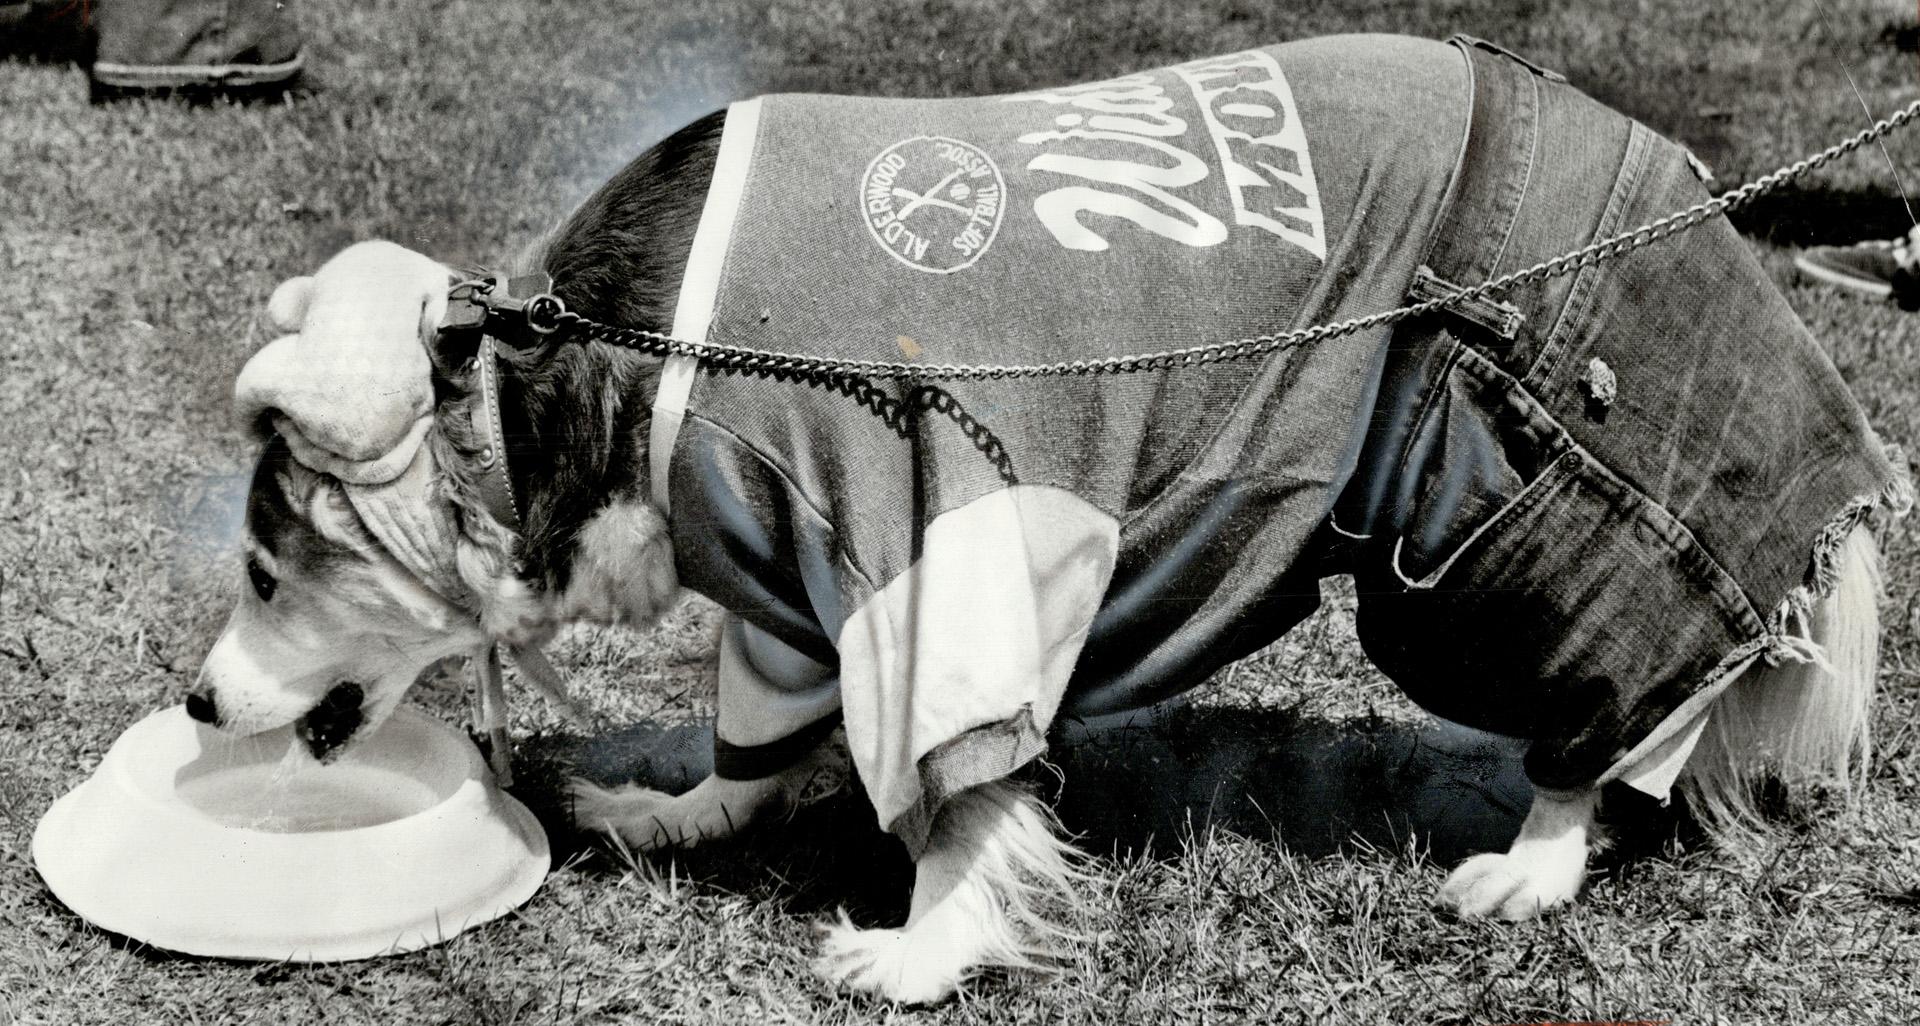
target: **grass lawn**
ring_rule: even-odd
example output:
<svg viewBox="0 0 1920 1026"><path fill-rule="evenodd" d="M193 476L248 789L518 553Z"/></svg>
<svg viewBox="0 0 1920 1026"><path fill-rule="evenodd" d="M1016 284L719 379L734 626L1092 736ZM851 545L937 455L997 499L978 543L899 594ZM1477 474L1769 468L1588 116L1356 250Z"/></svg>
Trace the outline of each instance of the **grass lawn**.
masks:
<svg viewBox="0 0 1920 1026"><path fill-rule="evenodd" d="M27 857L33 823L135 718L181 698L240 581L228 537L250 451L227 417L232 374L265 337L256 317L272 287L356 238L387 237L451 261L499 261L669 129L728 100L778 88L925 94L998 91L1085 79L1276 40L1334 31L1469 32L1504 42L1695 149L1729 186L1818 149L1920 94L1912 5L1866 0L1298 2L1093 0L518 3L451 0L307 0L308 84L284 100L244 105L143 100L90 105L84 72L67 63L0 59L0 1023L153 1023L1000 1022L1296 1021L1487 1024L1599 1019L1748 1024L1920 1022L1920 564L1911 520L1886 538L1889 600L1873 786L1855 803L1806 795L1778 839L1738 856L1652 838L1625 838L1576 908L1521 927L1455 922L1429 906L1447 868L1473 837L1408 838L1399 812L1346 802L1423 723L1358 654L1339 587L1318 619L1196 693L1181 745L1129 754L1066 751L1065 815L1097 857L1087 944L1055 975L991 974L946 1008L908 1011L832 993L809 973L815 923L838 906L874 926L903 917L911 866L854 797L832 798L726 848L634 862L554 820L555 786L568 759L618 771L621 724L681 722L710 710L708 607L693 601L648 635L576 631L553 652L614 736L571 737L531 699L520 705L524 797L547 816L561 864L522 912L429 952L348 965L235 964L168 957L95 931L50 898ZM1817 173L1739 220L1889 439L1920 452L1920 320L1798 281L1781 245L1892 234L1909 223L1888 164L1920 186L1920 132ZM1492 760L1480 829L1513 823L1512 764ZM1310 772L1238 787L1248 767Z"/></svg>

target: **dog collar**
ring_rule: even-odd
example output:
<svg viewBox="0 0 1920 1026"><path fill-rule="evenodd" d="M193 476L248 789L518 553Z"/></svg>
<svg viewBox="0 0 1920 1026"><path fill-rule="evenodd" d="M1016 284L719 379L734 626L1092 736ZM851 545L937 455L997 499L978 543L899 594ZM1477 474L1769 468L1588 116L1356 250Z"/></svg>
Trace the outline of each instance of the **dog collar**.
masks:
<svg viewBox="0 0 1920 1026"><path fill-rule="evenodd" d="M518 537L525 533L510 474L508 447L500 412L501 346L523 351L541 346L557 326L549 317L563 308L551 294L552 279L544 273L507 279L496 275L470 279L455 286L449 295L448 312L439 329L443 335L472 331L480 333L474 359L478 376L478 394L470 409L471 437L481 445L476 490L481 507L492 519Z"/></svg>
<svg viewBox="0 0 1920 1026"><path fill-rule="evenodd" d="M496 522L518 536L524 531L511 481L506 444L499 409L499 359L495 340L489 335L481 339L476 357L479 380L479 394L471 407L472 437L483 445L478 457L480 471L476 481L477 496L484 511Z"/></svg>

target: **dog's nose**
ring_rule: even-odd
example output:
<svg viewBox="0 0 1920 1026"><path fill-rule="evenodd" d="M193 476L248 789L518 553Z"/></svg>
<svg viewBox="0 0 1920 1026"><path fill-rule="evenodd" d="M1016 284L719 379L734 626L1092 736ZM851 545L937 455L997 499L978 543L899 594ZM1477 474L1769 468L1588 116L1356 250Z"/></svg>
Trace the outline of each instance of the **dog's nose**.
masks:
<svg viewBox="0 0 1920 1026"><path fill-rule="evenodd" d="M191 718L202 723L217 724L219 716L211 688L200 688L189 692L185 699L185 710Z"/></svg>

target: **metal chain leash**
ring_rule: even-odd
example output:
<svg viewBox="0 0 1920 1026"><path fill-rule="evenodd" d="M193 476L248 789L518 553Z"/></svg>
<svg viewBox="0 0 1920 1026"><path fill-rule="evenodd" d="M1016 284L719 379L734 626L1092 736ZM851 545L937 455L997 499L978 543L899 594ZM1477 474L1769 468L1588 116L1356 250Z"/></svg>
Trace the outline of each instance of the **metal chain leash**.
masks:
<svg viewBox="0 0 1920 1026"><path fill-rule="evenodd" d="M688 341L645 329L616 327L582 318L549 295L538 296L525 304L526 324L538 335L604 343L654 354L690 356L717 365L751 372L813 377L863 377L939 381L1097 375L1171 368L1250 358L1389 325L1518 286L1563 275L1632 252L1750 202L1789 181L1883 137L1920 117L1920 100L1915 100L1889 117L1816 154L1780 168L1711 199L1526 268L1442 296L1360 317L1267 335L1140 354L1029 365L960 365L829 358L717 343Z"/></svg>
<svg viewBox="0 0 1920 1026"><path fill-rule="evenodd" d="M718 367L719 373L751 373L767 375L775 379L802 378L852 400L876 417L894 433L905 440L916 437L921 422L930 413L950 420L989 463L1003 482L1011 485L1019 482L1011 455L997 434L983 421L967 410L952 393L935 385L919 383L897 398L865 376L843 371L829 375L777 370L756 370L734 366Z"/></svg>

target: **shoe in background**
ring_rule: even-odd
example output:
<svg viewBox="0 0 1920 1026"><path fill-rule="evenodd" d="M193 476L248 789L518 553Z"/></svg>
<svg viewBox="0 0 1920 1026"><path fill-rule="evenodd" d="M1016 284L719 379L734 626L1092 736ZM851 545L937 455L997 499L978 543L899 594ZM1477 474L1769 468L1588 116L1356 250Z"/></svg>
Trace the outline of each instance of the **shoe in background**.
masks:
<svg viewBox="0 0 1920 1026"><path fill-rule="evenodd" d="M1845 245L1811 247L1795 255L1794 264L1803 274L1872 299L1894 302L1905 310L1920 310L1920 226L1916 226L1907 236L1885 240L1871 240Z"/></svg>
<svg viewBox="0 0 1920 1026"><path fill-rule="evenodd" d="M90 72L98 93L201 88L237 89L283 85L296 78L302 67L301 41L290 0L89 0L98 49Z"/></svg>

